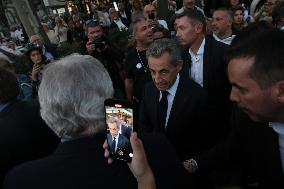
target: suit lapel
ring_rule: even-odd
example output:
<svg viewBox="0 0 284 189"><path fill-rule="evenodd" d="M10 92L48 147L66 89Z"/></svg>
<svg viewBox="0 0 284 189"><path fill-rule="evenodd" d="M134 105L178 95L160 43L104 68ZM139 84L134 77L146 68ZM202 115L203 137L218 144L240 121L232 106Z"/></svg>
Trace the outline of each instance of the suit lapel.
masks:
<svg viewBox="0 0 284 189"><path fill-rule="evenodd" d="M268 163L268 167L270 168L270 173L273 173L273 177L274 177L277 179L283 178L284 175L283 174L282 165L280 157L279 144L278 138L278 134L271 128L271 130L272 131L264 133L269 136L268 137L265 137L269 140L265 141L265 143L267 151L267 155L271 157L272 158L267 158L270 160L266 162ZM279 178L276 177L280 176L279 177Z"/></svg>
<svg viewBox="0 0 284 189"><path fill-rule="evenodd" d="M180 77L180 78L178 86L174 99L170 113L167 124L167 132L172 126L173 128L174 124L178 117L181 111L185 109L184 108L185 105L186 107L189 96L189 92L188 90L189 88L188 78L184 77Z"/></svg>
<svg viewBox="0 0 284 189"><path fill-rule="evenodd" d="M209 76L210 64L210 60L211 54L209 53L213 50L211 48L212 46L212 40L210 40L207 36L205 39L205 43L203 59L203 86L206 88L208 84Z"/></svg>

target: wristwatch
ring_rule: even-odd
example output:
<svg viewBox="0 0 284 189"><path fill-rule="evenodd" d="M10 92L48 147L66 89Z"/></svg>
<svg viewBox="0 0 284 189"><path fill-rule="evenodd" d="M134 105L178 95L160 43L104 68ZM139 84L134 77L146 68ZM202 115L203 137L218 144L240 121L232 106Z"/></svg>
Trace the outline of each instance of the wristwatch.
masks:
<svg viewBox="0 0 284 189"><path fill-rule="evenodd" d="M198 170L198 166L197 162L193 159L186 160L187 164L188 163L192 170L192 173L196 172Z"/></svg>

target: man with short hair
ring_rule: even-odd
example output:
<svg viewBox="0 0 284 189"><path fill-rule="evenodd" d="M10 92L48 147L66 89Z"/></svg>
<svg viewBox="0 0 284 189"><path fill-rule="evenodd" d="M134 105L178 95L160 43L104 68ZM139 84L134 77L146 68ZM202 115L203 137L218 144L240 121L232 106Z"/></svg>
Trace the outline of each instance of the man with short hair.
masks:
<svg viewBox="0 0 284 189"><path fill-rule="evenodd" d="M107 140L110 147L111 156L115 158L122 158L128 156L131 152L129 140L127 137L122 134L119 133L120 129L120 124L118 119L113 117L109 118L108 117L107 123L109 132L107 135Z"/></svg>
<svg viewBox="0 0 284 189"><path fill-rule="evenodd" d="M86 28L85 26L87 36L87 40L83 41L81 45L81 50L82 54L87 54L92 56L100 60L100 61L104 66L107 70L112 80L114 86L115 92L115 97L118 98L124 98L124 90L123 81L121 77L122 64L123 58L123 53L121 53L119 49L115 48L112 44L111 45L108 39L104 33L102 27L98 21L96 20L90 20L86 21Z"/></svg>
<svg viewBox="0 0 284 189"><path fill-rule="evenodd" d="M139 105L143 91L144 85L151 80L150 74L148 68L148 62L146 58L146 51L151 43L153 42L153 33L145 18L141 17L133 21L133 38L136 43L136 46L130 49L127 54L125 62L126 66L126 71L125 88L127 100L132 101Z"/></svg>
<svg viewBox="0 0 284 189"><path fill-rule="evenodd" d="M209 100L208 105L214 109L215 109L215 113L216 123L214 129L208 137L208 142L212 144L216 143L225 138L229 130L229 124L231 108L231 103L229 99L230 90L230 86L225 68L226 68L225 58L224 56L227 45L217 41L211 36L205 36L206 24L204 15L196 10L192 10L183 13L177 17L175 21L177 33L176 36L178 37L180 44L186 47L183 56L184 64L181 76L184 77L190 77L207 91Z"/></svg>
<svg viewBox="0 0 284 189"><path fill-rule="evenodd" d="M109 11L109 15L111 22L110 29L117 28L119 31L123 31L127 30L130 24L127 19L119 17L117 11L116 12L115 8L110 8Z"/></svg>
<svg viewBox="0 0 284 189"><path fill-rule="evenodd" d="M196 159L199 171L211 169L219 170L222 167L227 167L231 164L236 164L244 169L243 179L249 176L251 180L255 181L254 185L258 188L284 188L284 144L283 140L284 136L284 62L284 33L276 29L268 29L268 30L256 33L247 37L243 35L244 39L240 40L228 53L229 64L228 67L228 73L232 88L230 97L238 106L242 111L236 109L233 115L232 120L234 124L229 138L222 143ZM192 172L191 166L185 161L185 167ZM242 184L247 184L247 180ZM270 57L274 57L272 61ZM244 185L244 188L248 187Z"/></svg>
<svg viewBox="0 0 284 189"><path fill-rule="evenodd" d="M147 56L149 67L153 82L146 84L145 87L139 117L139 131L159 133L165 134L174 147L181 161L194 154L198 154L204 150L205 150L209 143L204 143L204 132L209 130L208 129L209 124L205 124L205 121L208 121L206 105L207 96L204 90L195 82L187 77L181 77L179 73L181 71L183 62L181 58L181 54L179 49L175 42L169 39L160 39L153 42L147 50Z"/></svg>
<svg viewBox="0 0 284 189"><path fill-rule="evenodd" d="M225 44L230 45L235 36L234 34L233 36L232 25L233 19L232 15L232 11L229 10L225 8L221 8L216 10L215 10L212 17L212 20L211 24L213 32L213 36L215 39L216 40L225 43Z"/></svg>

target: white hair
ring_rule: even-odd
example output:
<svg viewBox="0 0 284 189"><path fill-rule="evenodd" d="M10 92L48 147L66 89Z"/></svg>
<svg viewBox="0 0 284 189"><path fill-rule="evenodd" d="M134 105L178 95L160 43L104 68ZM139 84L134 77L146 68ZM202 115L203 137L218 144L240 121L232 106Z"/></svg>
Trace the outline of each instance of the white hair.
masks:
<svg viewBox="0 0 284 189"><path fill-rule="evenodd" d="M55 62L50 64L44 71L42 81L39 90L39 98L41 109L41 116L52 130L60 137L68 137L81 136L83 131L85 134L87 130L89 135L94 134L105 128L104 100L113 96L113 86L109 75L103 65L96 59L88 55L84 55L72 54Z"/></svg>

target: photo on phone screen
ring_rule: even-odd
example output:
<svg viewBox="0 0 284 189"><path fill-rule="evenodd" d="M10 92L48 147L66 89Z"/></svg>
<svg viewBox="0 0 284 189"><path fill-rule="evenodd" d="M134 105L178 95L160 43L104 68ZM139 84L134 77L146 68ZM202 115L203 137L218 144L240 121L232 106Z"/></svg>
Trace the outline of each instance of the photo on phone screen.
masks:
<svg viewBox="0 0 284 189"><path fill-rule="evenodd" d="M114 99L106 99L105 102L106 123L107 127L107 141L109 146L109 150L112 158L125 161L130 162L133 156L130 141L130 136L133 130L133 108L131 103L127 101Z"/></svg>

